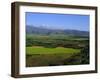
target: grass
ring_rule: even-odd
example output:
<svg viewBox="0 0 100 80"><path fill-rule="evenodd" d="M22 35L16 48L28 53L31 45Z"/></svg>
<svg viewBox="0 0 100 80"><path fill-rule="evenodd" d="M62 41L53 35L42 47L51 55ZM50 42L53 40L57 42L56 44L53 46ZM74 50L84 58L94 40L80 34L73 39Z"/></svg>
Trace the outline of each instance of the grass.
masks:
<svg viewBox="0 0 100 80"><path fill-rule="evenodd" d="M82 54L81 52L84 47L89 43L89 41L88 37L75 36L61 35L57 34L57 35L52 34L54 35L36 35L30 34L32 35L26 35L26 44L28 44L26 48L26 67L44 66L54 66L58 65L56 66L61 65L73 65L84 64L80 62L83 60L81 59L90 60L81 56ZM29 47L30 46L32 47Z"/></svg>
<svg viewBox="0 0 100 80"><path fill-rule="evenodd" d="M61 65L65 65L66 61L66 59L70 59L72 56L77 55L80 51L80 49L66 48L61 47L53 48L46 48L39 46L34 46L32 47L26 47L26 67L42 66L52 66ZM70 62L66 62L69 64L69 63L72 64Z"/></svg>
<svg viewBox="0 0 100 80"><path fill-rule="evenodd" d="M39 47L35 46L37 47L28 47L26 48L26 52L29 56L30 53L31 55L34 54L62 54L60 53L65 54L66 53L67 54L72 53L76 53L80 52L80 49L66 48L61 47L53 48L49 48Z"/></svg>

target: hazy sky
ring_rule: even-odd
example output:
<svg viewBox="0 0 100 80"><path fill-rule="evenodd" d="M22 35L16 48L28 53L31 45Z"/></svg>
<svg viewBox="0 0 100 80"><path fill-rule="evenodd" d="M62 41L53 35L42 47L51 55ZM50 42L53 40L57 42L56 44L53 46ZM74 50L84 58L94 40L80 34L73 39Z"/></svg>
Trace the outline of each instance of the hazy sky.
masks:
<svg viewBox="0 0 100 80"><path fill-rule="evenodd" d="M89 15L82 15L68 14L57 14L43 13L35 13L31 12L33 13L29 12L26 12L26 25L42 26L43 26L47 28L56 29L69 29L78 30L85 31L89 31Z"/></svg>

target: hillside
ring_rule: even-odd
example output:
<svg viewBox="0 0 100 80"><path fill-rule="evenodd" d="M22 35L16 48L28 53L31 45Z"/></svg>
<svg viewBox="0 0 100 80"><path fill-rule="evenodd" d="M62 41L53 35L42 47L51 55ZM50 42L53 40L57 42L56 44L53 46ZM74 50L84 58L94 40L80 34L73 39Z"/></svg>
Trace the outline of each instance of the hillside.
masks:
<svg viewBox="0 0 100 80"><path fill-rule="evenodd" d="M63 33L63 35L76 36L89 36L89 32L87 31L71 30L67 29L62 30L60 29L52 29L46 28L42 26L38 27L34 26L28 26L27 24L26 29L26 33L29 34L38 34L49 35L53 34L56 35L54 34L58 35L56 34L62 35Z"/></svg>

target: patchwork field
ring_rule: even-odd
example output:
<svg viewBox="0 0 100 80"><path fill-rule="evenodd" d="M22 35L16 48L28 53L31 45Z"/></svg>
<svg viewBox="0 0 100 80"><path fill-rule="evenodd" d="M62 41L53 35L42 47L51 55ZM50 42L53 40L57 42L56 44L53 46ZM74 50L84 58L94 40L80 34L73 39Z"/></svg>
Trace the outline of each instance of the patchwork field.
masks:
<svg viewBox="0 0 100 80"><path fill-rule="evenodd" d="M76 31L70 30L72 31L68 30L69 31L65 32L61 30L55 30L41 29L37 29L32 27L31 31L33 29L32 33L27 33L26 36L26 67L44 66L50 66L67 65L76 65L85 64L89 64L89 39L88 32Z"/></svg>

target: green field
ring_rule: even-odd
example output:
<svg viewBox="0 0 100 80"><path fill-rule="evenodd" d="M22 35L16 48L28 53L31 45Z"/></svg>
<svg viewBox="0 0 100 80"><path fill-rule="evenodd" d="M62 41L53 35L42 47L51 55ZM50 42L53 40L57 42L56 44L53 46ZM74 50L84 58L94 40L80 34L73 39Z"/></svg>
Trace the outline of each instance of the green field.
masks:
<svg viewBox="0 0 100 80"><path fill-rule="evenodd" d="M28 55L37 54L66 54L79 53L80 51L80 49L67 48L59 47L55 48L51 48L37 47L28 47L26 48L26 52Z"/></svg>
<svg viewBox="0 0 100 80"><path fill-rule="evenodd" d="M67 62L69 61L65 59L70 59L74 56L80 53L80 49L65 48L61 47L55 48L49 48L39 47L35 46L37 47L28 47L26 48L27 58L26 56L27 59L26 64L27 62L26 66L30 67L35 66L49 66L64 65L73 64L77 64L77 61L76 63L70 62L72 63L68 63L71 61Z"/></svg>
<svg viewBox="0 0 100 80"><path fill-rule="evenodd" d="M88 47L89 41L88 37L76 36L59 35L58 34L54 35L36 35L32 34L28 35L27 33L26 40L26 67L44 66L50 66L67 65L74 65L85 64L89 64L89 51Z"/></svg>

